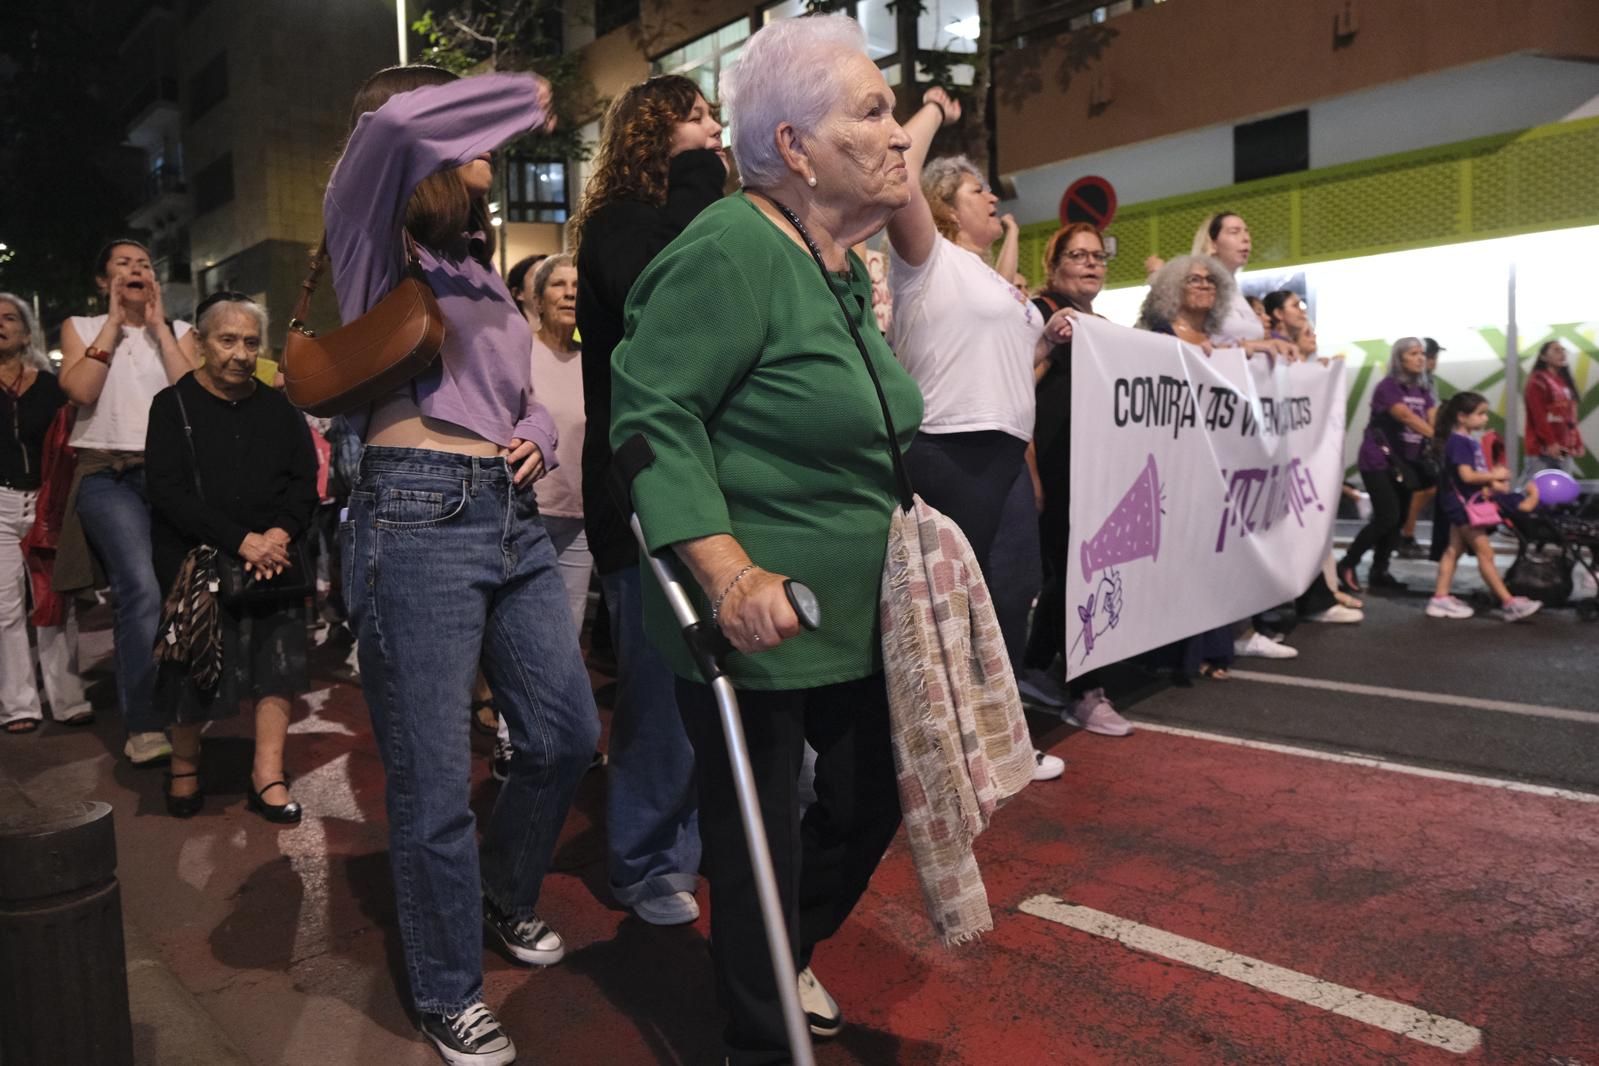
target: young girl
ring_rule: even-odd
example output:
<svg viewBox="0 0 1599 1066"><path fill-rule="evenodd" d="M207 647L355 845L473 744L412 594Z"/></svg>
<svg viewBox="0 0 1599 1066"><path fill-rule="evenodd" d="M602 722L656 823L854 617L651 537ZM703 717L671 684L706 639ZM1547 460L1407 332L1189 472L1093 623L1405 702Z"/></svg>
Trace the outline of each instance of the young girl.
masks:
<svg viewBox="0 0 1599 1066"><path fill-rule="evenodd" d="M1448 546L1440 561L1435 591L1425 610L1428 617L1458 619L1471 617L1474 611L1449 593L1459 556L1469 550L1475 554L1483 580L1502 603L1501 619L1512 622L1529 617L1540 609L1543 604L1523 597L1512 596L1497 571L1489 536L1492 526L1472 525L1466 510L1466 500L1485 487L1496 501L1519 504L1525 502L1509 495L1509 471L1503 466L1488 467L1480 444L1471 434L1481 431L1488 423L1488 403L1481 394L1461 391L1450 398L1437 410L1433 447L1440 449L1444 483L1439 491L1442 508L1449 521Z"/></svg>

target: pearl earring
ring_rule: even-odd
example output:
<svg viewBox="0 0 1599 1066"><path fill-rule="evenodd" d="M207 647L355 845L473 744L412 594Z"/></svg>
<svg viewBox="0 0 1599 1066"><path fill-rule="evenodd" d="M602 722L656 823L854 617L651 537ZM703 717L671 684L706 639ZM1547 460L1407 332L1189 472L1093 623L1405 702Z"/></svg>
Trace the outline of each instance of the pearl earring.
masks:
<svg viewBox="0 0 1599 1066"><path fill-rule="evenodd" d="M817 179L813 176L807 179L809 187L815 187L817 184Z"/></svg>

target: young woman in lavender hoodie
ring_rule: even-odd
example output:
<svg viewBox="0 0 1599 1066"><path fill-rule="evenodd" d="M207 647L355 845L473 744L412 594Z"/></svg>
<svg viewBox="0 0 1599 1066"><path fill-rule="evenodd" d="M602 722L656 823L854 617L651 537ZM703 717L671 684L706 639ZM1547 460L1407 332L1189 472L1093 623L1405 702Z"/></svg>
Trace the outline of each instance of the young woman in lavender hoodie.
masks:
<svg viewBox="0 0 1599 1066"><path fill-rule="evenodd" d="M329 182L323 212L341 315L348 322L366 312L400 281L407 260L406 233L447 325L441 356L429 370L354 419L366 446L341 537L346 598L357 637L363 686L385 767L392 870L410 988L423 1033L450 1063L501 1064L516 1057L512 1041L482 999L482 922L519 962L549 965L565 953L562 939L534 915L540 886L578 782L594 752L599 722L550 538L540 518L531 484L556 463L554 419L535 399L528 358L530 327L492 266L493 241L486 210L491 152L518 134L551 126L548 84L533 75L498 74L462 79L436 68L408 67L379 71L356 94L349 140ZM478 850L470 788L469 695L480 660L516 749Z"/></svg>

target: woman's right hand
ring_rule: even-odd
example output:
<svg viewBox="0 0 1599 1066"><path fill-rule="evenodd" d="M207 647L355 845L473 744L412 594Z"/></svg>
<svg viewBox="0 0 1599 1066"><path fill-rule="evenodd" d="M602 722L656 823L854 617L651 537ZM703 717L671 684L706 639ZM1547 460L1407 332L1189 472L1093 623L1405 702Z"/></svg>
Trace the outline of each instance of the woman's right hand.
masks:
<svg viewBox="0 0 1599 1066"><path fill-rule="evenodd" d="M552 109L552 92L549 81L534 74L536 87L537 101L540 112L546 116L540 128L541 132L548 133L555 131L558 119Z"/></svg>
<svg viewBox="0 0 1599 1066"><path fill-rule="evenodd" d="M244 560L246 571L269 579L274 578L290 567L290 560L285 546L261 534L251 532L245 536L236 553Z"/></svg>
<svg viewBox="0 0 1599 1066"><path fill-rule="evenodd" d="M800 623L785 590L785 577L757 568L736 582L723 601L717 616L718 625L735 649L746 654L753 654L770 649L801 632Z"/></svg>
<svg viewBox="0 0 1599 1066"><path fill-rule="evenodd" d="M126 321L126 311L123 300L125 282L123 278L119 276L111 281L108 291L108 301L107 326L122 327Z"/></svg>
<svg viewBox="0 0 1599 1066"><path fill-rule="evenodd" d="M947 126L959 121L962 113L961 105L942 88L938 86L931 86L924 94L923 99L924 105L931 104L938 106L943 114L941 125Z"/></svg>

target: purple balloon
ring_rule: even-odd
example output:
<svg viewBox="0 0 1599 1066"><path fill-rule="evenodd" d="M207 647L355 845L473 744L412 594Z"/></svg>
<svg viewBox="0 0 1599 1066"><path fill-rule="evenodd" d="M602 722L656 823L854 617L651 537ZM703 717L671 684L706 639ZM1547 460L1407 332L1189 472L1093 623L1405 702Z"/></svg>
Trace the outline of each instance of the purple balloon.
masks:
<svg viewBox="0 0 1599 1066"><path fill-rule="evenodd" d="M1563 470L1553 469L1545 469L1537 473L1532 479L1538 491L1540 505L1557 506L1571 503L1579 499L1580 487L1577 481Z"/></svg>

